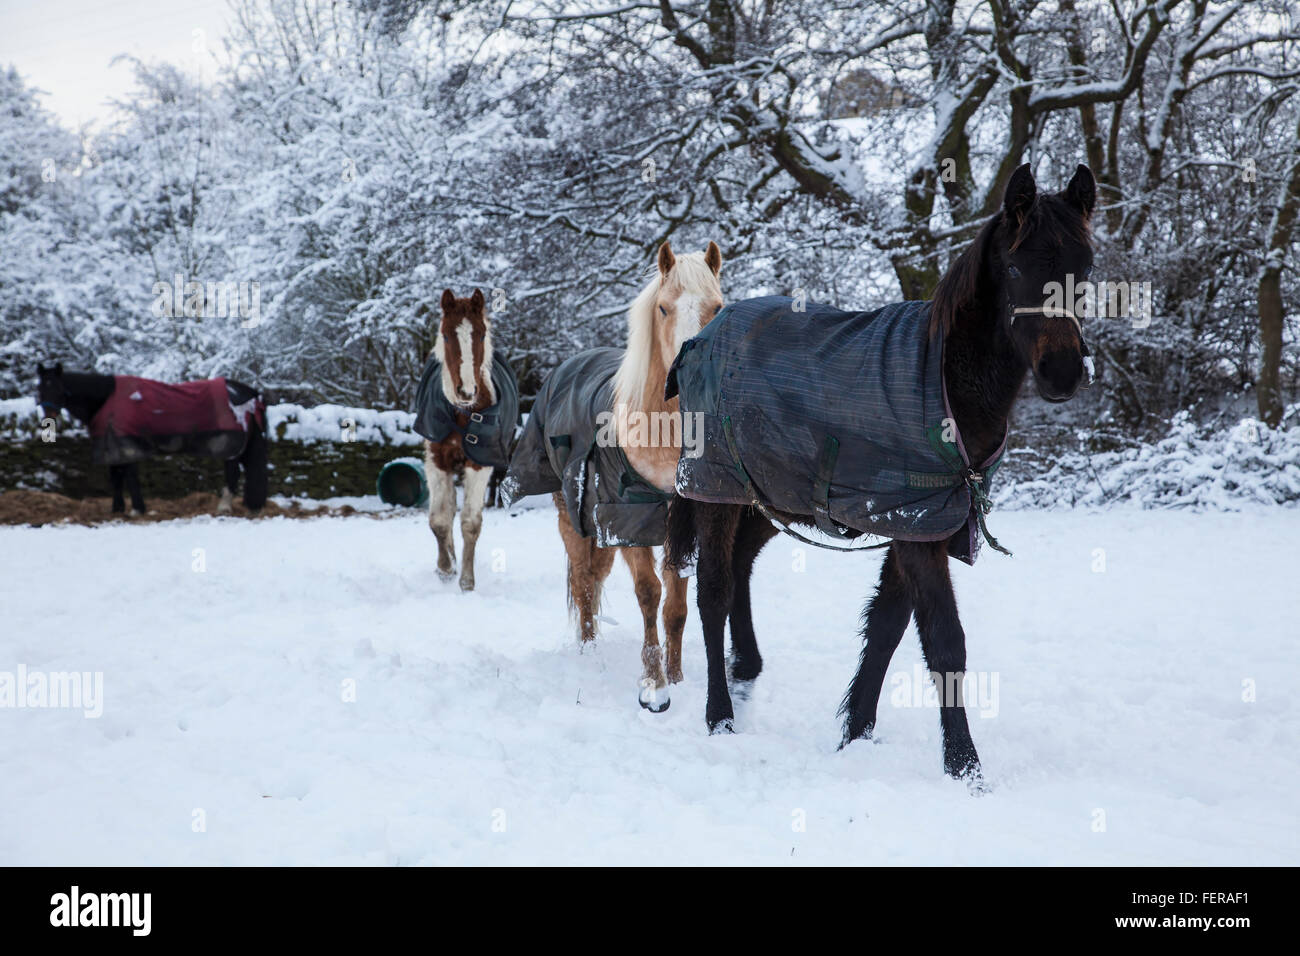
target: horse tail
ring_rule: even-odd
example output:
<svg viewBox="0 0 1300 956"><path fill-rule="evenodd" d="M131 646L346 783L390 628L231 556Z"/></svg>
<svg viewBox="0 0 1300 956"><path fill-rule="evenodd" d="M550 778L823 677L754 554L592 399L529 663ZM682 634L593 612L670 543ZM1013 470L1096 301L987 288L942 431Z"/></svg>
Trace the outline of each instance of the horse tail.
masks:
<svg viewBox="0 0 1300 956"><path fill-rule="evenodd" d="M698 547L693 500L674 495L668 506L667 525L664 558L664 567L679 572L694 565Z"/></svg>
<svg viewBox="0 0 1300 956"><path fill-rule="evenodd" d="M244 504L251 511L257 511L265 505L268 495L268 465L269 449L266 433L265 403L259 394L255 412L250 418L248 425L248 436L240 459L244 472Z"/></svg>

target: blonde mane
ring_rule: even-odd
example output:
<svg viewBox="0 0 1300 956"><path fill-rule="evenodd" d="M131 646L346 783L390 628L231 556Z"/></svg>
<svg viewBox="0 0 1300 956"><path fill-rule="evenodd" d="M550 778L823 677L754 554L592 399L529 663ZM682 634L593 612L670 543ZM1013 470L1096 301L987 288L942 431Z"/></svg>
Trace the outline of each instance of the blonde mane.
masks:
<svg viewBox="0 0 1300 956"><path fill-rule="evenodd" d="M614 406L625 404L630 410L644 409L651 363L656 348L655 333L655 304L662 282L671 290L721 298L721 290L718 277L705 261L705 252L692 252L676 256L674 267L666 278L661 279L657 267L652 267L647 283L628 309L628 337L625 356L614 378Z"/></svg>

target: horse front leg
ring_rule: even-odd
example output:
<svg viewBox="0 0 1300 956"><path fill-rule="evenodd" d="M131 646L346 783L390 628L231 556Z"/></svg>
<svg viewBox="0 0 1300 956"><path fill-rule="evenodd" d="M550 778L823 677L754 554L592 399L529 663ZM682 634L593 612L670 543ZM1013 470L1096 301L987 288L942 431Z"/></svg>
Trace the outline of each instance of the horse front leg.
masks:
<svg viewBox="0 0 1300 956"><path fill-rule="evenodd" d="M877 589L864 611L862 635L864 643L858 669L841 704L840 713L844 720L844 731L841 748L856 739L870 739L877 719L878 702L888 666L912 616L913 604L893 545L886 552Z"/></svg>
<svg viewBox="0 0 1300 956"><path fill-rule="evenodd" d="M667 567L665 558L665 565L662 570L662 580L664 595L662 614L666 648L666 676L669 683L677 683L683 680L681 657L682 640L687 614L687 596L689 579L683 577L674 569Z"/></svg>
<svg viewBox="0 0 1300 956"><path fill-rule="evenodd" d="M131 463L125 467L126 484L131 496L133 512L134 516L143 516L146 512L145 504L142 495L139 479L139 467L137 463Z"/></svg>
<svg viewBox="0 0 1300 956"><path fill-rule="evenodd" d="M452 527L456 505L456 496L452 473L440 469L435 460L432 443L426 442L425 470L429 493L428 522L438 544L437 572L440 580L449 581L455 574L455 551Z"/></svg>
<svg viewBox="0 0 1300 956"><path fill-rule="evenodd" d="M476 544L481 531L487 488L492 475L492 469L467 463L463 475L464 497L461 516L463 547L460 583L461 591L473 591L475 586L474 564Z"/></svg>
<svg viewBox="0 0 1300 956"><path fill-rule="evenodd" d="M945 772L954 778L966 780L975 789L982 789L982 775L979 760L969 729L962 691L966 667L965 635L960 622L950 577L945 543L911 543L897 542L890 549L897 549L912 598L924 657L939 695Z"/></svg>
<svg viewBox="0 0 1300 956"><path fill-rule="evenodd" d="M112 495L111 511L116 514L125 512L124 486L125 476L125 465L110 465L109 473Z"/></svg>
<svg viewBox="0 0 1300 956"><path fill-rule="evenodd" d="M643 620L642 675L640 681L639 703L642 707L656 714L667 710L671 701L667 686L658 634L657 619L663 590L655 568L653 549L644 547L619 548L634 578L634 589Z"/></svg>
<svg viewBox="0 0 1300 956"><path fill-rule="evenodd" d="M734 713L728 684L725 654L725 626L732 607L734 588L732 554L742 507L731 505L714 505L695 502L694 511L699 551L697 565L697 601L705 643L707 667L706 723L710 733L733 732Z"/></svg>
<svg viewBox="0 0 1300 956"><path fill-rule="evenodd" d="M754 682L762 671L762 662L753 625L750 584L754 563L760 551L777 532L765 518L755 512L741 512L732 553L732 577L734 590L731 611L729 616L732 654L730 665L731 688L735 696L746 699L750 696Z"/></svg>

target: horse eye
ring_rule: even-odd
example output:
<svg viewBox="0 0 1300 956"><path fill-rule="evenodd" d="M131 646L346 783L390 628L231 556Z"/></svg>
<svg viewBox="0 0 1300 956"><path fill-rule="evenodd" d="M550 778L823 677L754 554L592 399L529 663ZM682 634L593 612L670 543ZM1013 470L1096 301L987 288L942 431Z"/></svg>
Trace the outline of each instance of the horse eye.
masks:
<svg viewBox="0 0 1300 956"><path fill-rule="evenodd" d="M713 315L715 316L721 311L722 307L720 304L716 305L713 311Z"/></svg>
<svg viewBox="0 0 1300 956"><path fill-rule="evenodd" d="M1021 274L1018 268L1013 265L1008 265L1008 274L1012 279L1016 279L1020 278Z"/></svg>
<svg viewBox="0 0 1300 956"><path fill-rule="evenodd" d="M659 305L659 309L662 315L666 316L667 315L667 311L665 307L663 305Z"/></svg>

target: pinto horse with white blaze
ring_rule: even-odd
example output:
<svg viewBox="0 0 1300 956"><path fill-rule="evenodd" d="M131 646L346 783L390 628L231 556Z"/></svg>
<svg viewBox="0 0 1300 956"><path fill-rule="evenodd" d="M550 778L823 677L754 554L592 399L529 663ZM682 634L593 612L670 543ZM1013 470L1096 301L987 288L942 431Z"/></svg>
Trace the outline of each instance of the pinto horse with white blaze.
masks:
<svg viewBox="0 0 1300 956"><path fill-rule="evenodd" d="M510 367L494 355L491 330L482 291L476 288L468 298L457 298L449 288L442 293L440 322L432 356L421 383L416 431L425 436L425 469L429 490L428 521L438 545L437 574L445 582L457 575L453 524L457 509L456 476L462 479L464 496L461 512L462 550L459 585L463 591L475 590L474 553L481 530L487 490L495 468L508 462L508 448L517 416L517 387ZM502 405L511 403L509 411L502 411ZM429 310L422 306L420 314L427 315Z"/></svg>
<svg viewBox="0 0 1300 956"><path fill-rule="evenodd" d="M668 569L657 570L654 548L665 543L668 501L672 498L677 462L690 429L678 411L677 400L664 398L666 372L682 343L706 325L724 304L720 287L721 251L712 241L704 251L675 256L668 241L659 247L655 272L629 308L627 349L595 348L567 359L548 376L536 399L502 487L508 501L535 494L552 494L558 509L558 525L568 558L568 600L576 618L580 643L596 638L603 585L619 552L631 571L644 628L639 703L652 712L666 711L670 703L668 684L682 681L681 640L686 618L687 579ZM661 602L667 651L665 667L656 620Z"/></svg>
<svg viewBox="0 0 1300 956"><path fill-rule="evenodd" d="M887 666L911 619L915 619L925 660L939 690L944 770L982 791L981 768L960 692L968 661L949 569L949 557L973 563L980 535L1001 551L986 526L988 476L1003 455L1011 410L1028 375L1047 402L1065 402L1092 376L1080 317L1060 303L1059 290L1089 276L1094 258L1089 227L1096 187L1088 167L1080 166L1061 193L1040 194L1027 164L1009 179L1003 205L942 277L931 303L911 302L859 314L822 306L815 325L777 300L749 300L735 304L677 356L669 381L685 413L700 407L714 430L699 462L682 458L669 523L667 564L682 567L694 561L708 667L706 722L710 733L733 730L732 681L741 694L763 669L751 617L749 580L758 551L781 529L803 540L792 524L808 525L841 538L869 534L888 539L878 587L864 614L860 665L842 701L843 745L872 736ZM730 676L723 643L728 620L731 636Z"/></svg>

